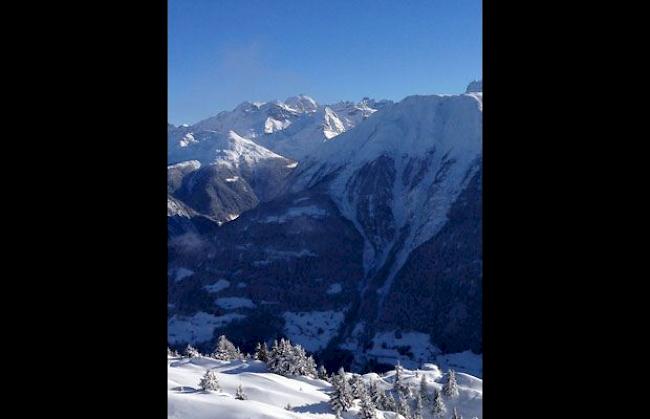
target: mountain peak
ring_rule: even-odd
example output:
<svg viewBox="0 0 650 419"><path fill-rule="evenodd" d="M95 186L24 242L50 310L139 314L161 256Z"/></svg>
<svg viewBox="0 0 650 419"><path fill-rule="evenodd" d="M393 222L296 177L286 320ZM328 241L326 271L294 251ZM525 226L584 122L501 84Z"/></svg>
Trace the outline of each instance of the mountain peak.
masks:
<svg viewBox="0 0 650 419"><path fill-rule="evenodd" d="M296 110L303 112L312 112L318 109L318 103L312 98L303 94L298 94L300 95L287 98L284 103L288 106Z"/></svg>
<svg viewBox="0 0 650 419"><path fill-rule="evenodd" d="M477 80L470 82L466 89L466 93L482 93L482 80Z"/></svg>

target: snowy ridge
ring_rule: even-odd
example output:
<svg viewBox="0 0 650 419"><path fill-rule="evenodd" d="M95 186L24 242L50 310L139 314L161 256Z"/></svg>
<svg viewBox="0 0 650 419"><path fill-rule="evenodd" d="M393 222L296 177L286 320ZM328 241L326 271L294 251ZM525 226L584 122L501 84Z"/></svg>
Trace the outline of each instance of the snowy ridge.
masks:
<svg viewBox="0 0 650 419"><path fill-rule="evenodd" d="M243 102L231 111L224 111L214 116L198 122L190 127L193 132L204 131L213 131L225 133L231 130L236 132L240 135L250 139L282 130L290 126L292 122L304 115L314 111L320 106L311 98L304 95L288 98L284 101L258 102Z"/></svg>
<svg viewBox="0 0 650 419"><path fill-rule="evenodd" d="M318 103L312 98L306 95L300 94L300 95L292 97L287 98L284 103L288 108L297 112L315 112L319 107Z"/></svg>
<svg viewBox="0 0 650 419"><path fill-rule="evenodd" d="M333 110L329 107L325 107L324 128L324 135L328 140L340 134L346 130L346 128Z"/></svg>
<svg viewBox="0 0 650 419"><path fill-rule="evenodd" d="M466 93L472 93L481 92L482 94L482 80L475 80L470 83L466 89Z"/></svg>
<svg viewBox="0 0 650 419"><path fill-rule="evenodd" d="M225 135L232 131L238 136L252 141L283 156L296 160L300 160L312 152L319 144L336 136L354 127L379 109L391 103L387 101L375 101L365 97L360 103L342 102L332 105L320 105L311 97L304 95L298 95L282 101L260 102L244 102L231 111L225 111L190 126L175 127L171 124L168 129L170 134L170 162L188 160L190 155L204 163L211 158L210 154L211 150L202 145L209 133ZM194 153L187 151L181 153L184 157L176 156L178 149L194 149Z"/></svg>
<svg viewBox="0 0 650 419"><path fill-rule="evenodd" d="M295 192L314 185L331 174L336 174L330 185L330 193L343 215L351 221L365 238L364 265L367 275L376 272L386 261L387 256L394 246L399 246L391 272L382 292L390 288L392 279L412 250L430 238L445 224L447 211L476 169L482 150L482 96L477 94L442 96L411 96L385 110L354 129L332 139L320 148L318 155L304 162L292 188ZM388 221L386 225L377 227L371 222L374 217L383 217ZM368 198L366 190L370 187L382 195ZM380 214L374 211L384 203L390 207ZM383 176L385 184L377 185L379 175ZM399 234L406 226L409 232L404 236Z"/></svg>
<svg viewBox="0 0 650 419"><path fill-rule="evenodd" d="M184 161L169 165L168 170L180 169L183 170L197 170L201 167L201 163L197 160L187 160L189 161Z"/></svg>
<svg viewBox="0 0 650 419"><path fill-rule="evenodd" d="M179 216L181 217L190 218L194 215L194 211L190 209L180 201L168 195L167 206L167 217Z"/></svg>
<svg viewBox="0 0 650 419"><path fill-rule="evenodd" d="M257 144L251 140L243 137L231 130L224 134L212 131L205 131L194 134L195 142L189 147L178 145L170 147L168 160L172 163L171 167L178 167L195 166L197 170L201 165L224 164L236 168L243 165L252 166L263 160L270 159L283 159L283 157Z"/></svg>

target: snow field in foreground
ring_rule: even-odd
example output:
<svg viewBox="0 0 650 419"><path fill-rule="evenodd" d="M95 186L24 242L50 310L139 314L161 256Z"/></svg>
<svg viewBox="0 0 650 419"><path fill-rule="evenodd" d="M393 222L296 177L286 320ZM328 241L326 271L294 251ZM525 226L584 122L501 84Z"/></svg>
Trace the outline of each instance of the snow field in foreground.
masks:
<svg viewBox="0 0 650 419"><path fill-rule="evenodd" d="M168 358L168 417L176 419L254 419L271 418L275 419L306 418L335 419L329 404L329 392L332 388L330 384L321 380L305 377L285 377L268 372L265 364L259 361L220 361L208 357L190 358ZM456 373L460 394L456 400L445 400L448 411L447 416L451 416L451 412L455 406L465 419L482 416L482 380L466 374ZM445 380L445 375L436 367L429 364L425 370L404 370L405 381L417 390L423 374L431 392L433 388L440 390ZM203 392L197 384L208 368L216 372L221 392ZM371 373L361 376L365 382L375 381L381 390L392 388L395 371L390 371L381 375ZM357 400L354 408L342 414L344 419L356 418L359 409ZM238 400L233 396L241 383L248 400ZM402 418L391 412L378 412L377 419ZM425 412L424 419L430 419L430 412ZM291 404L291 410L285 409L287 404Z"/></svg>

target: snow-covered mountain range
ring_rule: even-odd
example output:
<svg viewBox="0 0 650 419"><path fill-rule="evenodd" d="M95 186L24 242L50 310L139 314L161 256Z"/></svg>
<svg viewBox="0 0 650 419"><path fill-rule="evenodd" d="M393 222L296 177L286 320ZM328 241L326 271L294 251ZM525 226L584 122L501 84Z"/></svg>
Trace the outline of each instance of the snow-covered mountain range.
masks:
<svg viewBox="0 0 650 419"><path fill-rule="evenodd" d="M320 105L313 99L303 94L282 101L262 102L244 102L231 111L223 111L213 117L198 122L191 126L169 127L169 162L173 163L185 160L191 155L212 159L211 149L212 141L219 141L215 133L225 136L231 131L241 138L249 139L262 146L285 157L296 160L301 160L324 142L354 127L378 110L389 105L390 101L375 101L365 97L358 103L342 102L331 105Z"/></svg>
<svg viewBox="0 0 650 419"><path fill-rule="evenodd" d="M473 82L462 95L410 96L397 103L366 99L323 106L303 94L283 101L247 103L190 126L168 127L169 303L169 344L213 344L217 335L226 331L241 347L282 336L290 337L325 361L338 365L342 362L358 370L377 364L393 365L398 358L409 368L462 351L481 352L482 270L481 242L482 82Z"/></svg>

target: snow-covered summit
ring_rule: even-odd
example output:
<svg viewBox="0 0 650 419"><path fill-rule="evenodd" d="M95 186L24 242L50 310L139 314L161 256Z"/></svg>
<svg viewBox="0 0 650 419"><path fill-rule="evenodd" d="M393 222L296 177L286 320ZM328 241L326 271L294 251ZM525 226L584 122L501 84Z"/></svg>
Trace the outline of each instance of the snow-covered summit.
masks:
<svg viewBox="0 0 650 419"><path fill-rule="evenodd" d="M202 131L184 135L179 141L169 143L168 160L170 164L194 165L226 164L235 167L243 165L251 166L263 160L272 159L285 159L283 157L230 130L225 134L214 131ZM187 141L189 136L192 141Z"/></svg>
<svg viewBox="0 0 650 419"><path fill-rule="evenodd" d="M321 105L311 97L302 94L288 98L283 101L277 100L269 101L243 102L230 111L223 111L214 116L198 122L194 125L179 127L169 126L168 131L173 138L171 147L193 147L198 143L197 136L203 131L210 131L226 135L231 131L242 137L253 141L278 154L296 160L300 160L312 152L316 146L354 127L374 113L392 102L386 101L376 101L367 97L358 102L341 102L331 105Z"/></svg>
<svg viewBox="0 0 650 419"><path fill-rule="evenodd" d="M312 112L316 111L319 107L318 103L312 98L306 95L300 94L300 95L287 98L284 102L285 105L299 112Z"/></svg>
<svg viewBox="0 0 650 419"><path fill-rule="evenodd" d="M467 85L466 93L482 93L482 80L476 80L471 82L470 82L468 86Z"/></svg>
<svg viewBox="0 0 650 419"><path fill-rule="evenodd" d="M422 156L434 149L450 157L457 155L460 159L469 154L479 153L481 149L481 126L482 116L480 99L471 95L438 95L422 96L416 95L408 97L397 103L386 107L382 114L337 137L321 147L318 154L309 159L311 163L315 163L337 167L349 164L359 166L382 155L398 157L405 155L414 156Z"/></svg>

